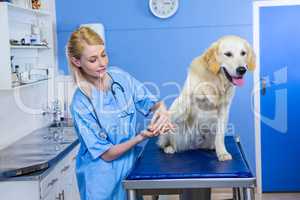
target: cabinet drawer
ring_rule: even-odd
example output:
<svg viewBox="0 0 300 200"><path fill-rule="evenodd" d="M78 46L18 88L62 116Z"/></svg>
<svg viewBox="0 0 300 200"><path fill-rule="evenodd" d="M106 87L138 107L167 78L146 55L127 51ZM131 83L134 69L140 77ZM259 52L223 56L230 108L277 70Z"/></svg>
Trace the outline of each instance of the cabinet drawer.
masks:
<svg viewBox="0 0 300 200"><path fill-rule="evenodd" d="M41 179L40 186L41 198L43 198L47 196L51 191L55 191L58 186L59 178L59 177L56 167L53 171L42 180Z"/></svg>
<svg viewBox="0 0 300 200"><path fill-rule="evenodd" d="M60 160L47 176L43 179L42 179L40 183L40 187L41 197L43 198L47 197L50 192L57 192L57 190L62 191L63 191L65 186L70 183L67 182L71 180L71 175L75 174L74 165L76 156L78 149L79 148L74 148L71 152L66 155L62 160Z"/></svg>
<svg viewBox="0 0 300 200"><path fill-rule="evenodd" d="M58 166L59 170L58 168L60 175L61 176L68 175L68 174L76 172L74 171L75 165L76 157L78 149L75 146L74 150L71 151L60 163L59 168Z"/></svg>

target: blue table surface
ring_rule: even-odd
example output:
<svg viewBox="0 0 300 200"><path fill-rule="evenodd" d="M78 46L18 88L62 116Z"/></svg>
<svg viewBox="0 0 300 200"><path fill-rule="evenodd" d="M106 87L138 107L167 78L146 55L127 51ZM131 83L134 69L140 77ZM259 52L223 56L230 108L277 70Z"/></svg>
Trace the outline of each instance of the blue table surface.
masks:
<svg viewBox="0 0 300 200"><path fill-rule="evenodd" d="M233 160L222 162L218 161L215 151L209 150L190 150L183 152L172 154L165 154L156 144L157 138L150 139L129 175L127 176L127 180L163 179L172 179L195 178L248 178L253 177L241 150L239 145L236 142L233 136L227 136L225 139L227 150L231 153Z"/></svg>

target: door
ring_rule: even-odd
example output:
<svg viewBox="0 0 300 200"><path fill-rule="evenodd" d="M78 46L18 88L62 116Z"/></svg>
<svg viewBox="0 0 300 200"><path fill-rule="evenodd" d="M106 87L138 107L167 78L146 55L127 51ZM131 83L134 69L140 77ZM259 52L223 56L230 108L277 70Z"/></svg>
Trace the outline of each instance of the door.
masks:
<svg viewBox="0 0 300 200"><path fill-rule="evenodd" d="M259 39L260 77L261 81L260 100L261 154L262 188L263 192L291 192L300 191L300 127L300 25L300 5L263 6L259 8Z"/></svg>

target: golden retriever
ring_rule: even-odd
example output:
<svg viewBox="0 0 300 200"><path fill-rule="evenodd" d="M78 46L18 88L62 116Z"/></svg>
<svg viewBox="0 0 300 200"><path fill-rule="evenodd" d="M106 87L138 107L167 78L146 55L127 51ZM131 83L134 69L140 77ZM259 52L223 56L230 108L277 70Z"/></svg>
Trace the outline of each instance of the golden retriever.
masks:
<svg viewBox="0 0 300 200"><path fill-rule="evenodd" d="M178 98L176 98L170 108L171 118L177 128L173 131L159 136L158 145L163 149L165 153L173 153L191 149L195 149L199 148L206 149L215 149L219 161L231 160L232 156L227 152L224 141L230 107L235 90L235 86L242 86L244 82L243 77L248 70L254 70L255 66L255 54L247 41L237 36L225 36L215 42L200 56L195 58L191 63L187 78L182 91Z"/></svg>

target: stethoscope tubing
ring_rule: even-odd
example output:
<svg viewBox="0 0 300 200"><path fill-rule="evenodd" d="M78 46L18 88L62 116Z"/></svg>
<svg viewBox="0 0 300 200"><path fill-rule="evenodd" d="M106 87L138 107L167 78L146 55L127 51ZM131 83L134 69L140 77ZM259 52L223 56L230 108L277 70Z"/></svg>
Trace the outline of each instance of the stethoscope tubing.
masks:
<svg viewBox="0 0 300 200"><path fill-rule="evenodd" d="M118 88L122 91L123 95L123 96L126 100L125 90L123 86L118 82L113 79L112 75L108 72L107 73L110 77L112 81L111 86L110 88L115 100L118 101L117 99L116 96L116 91L114 89L114 85L118 86ZM97 124L98 124L100 129L103 129L103 127L98 117L95 107L92 102L91 98L86 95L85 93L80 90L82 93L87 99L91 105L93 110L93 112L96 118ZM120 102L116 102L118 103Z"/></svg>

